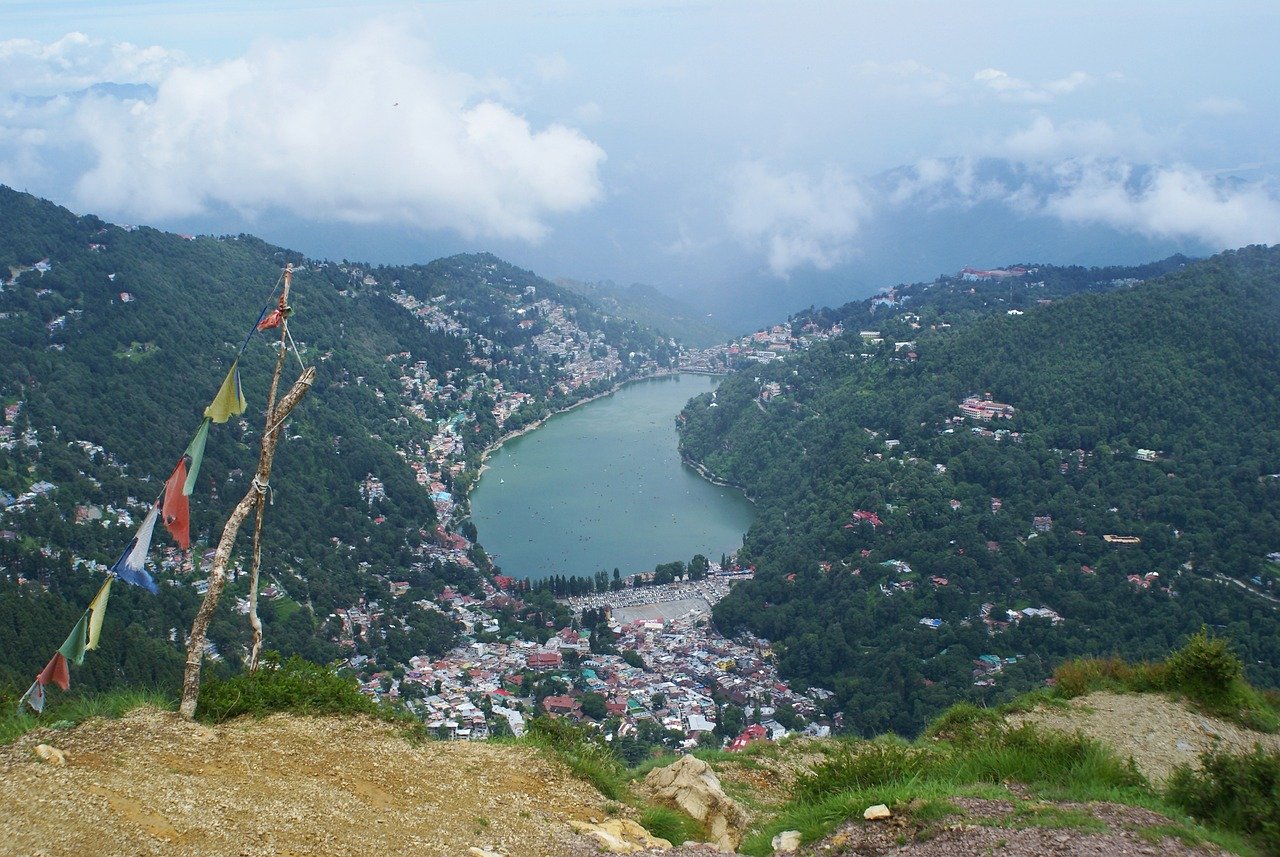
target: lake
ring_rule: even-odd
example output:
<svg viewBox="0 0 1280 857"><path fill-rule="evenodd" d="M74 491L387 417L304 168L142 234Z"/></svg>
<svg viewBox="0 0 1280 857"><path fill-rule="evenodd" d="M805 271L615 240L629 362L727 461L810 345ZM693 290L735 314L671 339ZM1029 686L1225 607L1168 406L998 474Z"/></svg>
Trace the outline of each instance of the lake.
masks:
<svg viewBox="0 0 1280 857"><path fill-rule="evenodd" d="M611 395L554 416L535 431L509 441L488 458L488 468L471 494L471 513L481 542L504 574L537 580L555 574L585 576L619 567L623 575L652 570L656 564L678 560L687 562L698 552L717 563L721 555L738 549L754 515L752 506L738 490L710 484L680 460L674 419L690 397L715 389L719 378L688 374L633 382Z"/></svg>

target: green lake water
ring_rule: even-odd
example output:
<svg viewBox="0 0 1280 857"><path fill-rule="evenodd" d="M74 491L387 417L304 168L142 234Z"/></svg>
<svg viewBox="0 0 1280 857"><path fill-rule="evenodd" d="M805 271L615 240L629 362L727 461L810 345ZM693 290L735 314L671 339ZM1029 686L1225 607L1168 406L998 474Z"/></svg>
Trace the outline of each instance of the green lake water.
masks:
<svg viewBox="0 0 1280 857"><path fill-rule="evenodd" d="M488 458L488 468L471 494L471 512L480 540L504 574L537 579L557 574L583 576L619 568L623 575L652 570L656 564L689 558L701 552L713 561L739 548L754 515L752 506L739 491L710 484L680 460L674 419L689 398L715 388L718 378L687 374L632 383L615 393L553 417L535 431L509 441Z"/></svg>

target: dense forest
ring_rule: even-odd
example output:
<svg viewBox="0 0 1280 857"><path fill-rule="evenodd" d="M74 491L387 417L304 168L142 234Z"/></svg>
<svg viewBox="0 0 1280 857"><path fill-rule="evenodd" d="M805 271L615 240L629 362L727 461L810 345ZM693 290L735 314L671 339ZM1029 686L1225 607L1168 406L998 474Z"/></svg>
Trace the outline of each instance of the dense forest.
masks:
<svg viewBox="0 0 1280 857"><path fill-rule="evenodd" d="M104 223L0 186L0 402L6 409L0 470L0 698L25 687L66 634L125 545L190 439L287 263L295 265L290 328L301 358L319 370L314 389L291 419L278 453L264 534L263 575L281 594L262 605L268 646L324 663L338 656L331 613L345 605L389 602L388 576L410 586L359 647L389 663L411 652L443 652L457 634L451 623L411 605L449 586L468 593L479 585L474 565L422 559L422 547L438 540L436 505L406 460L438 426L452 421L465 442L456 467L440 474L449 489L473 472L483 448L507 431L618 381L675 359L670 343L635 324L600 311L588 300L483 253L414 266L380 267L308 259L250 236L190 237ZM74 690L124 683L172 686L179 672L181 647L197 603L201 556L215 542L228 511L246 490L256 462L267 383L275 360L273 337L258 335L239 361L249 412L213 428L191 506L193 549L187 560L158 532L153 553L160 594L115 586L100 651L78 670ZM617 376L575 388L559 382L566 356L534 347L550 314L568 316L596 350L621 354ZM209 635L228 663L238 661L248 627L232 609L244 580L232 584ZM528 400L500 426L489 397L499 386L528 394ZM408 373L437 382L441 390L409 413L404 396ZM411 298L432 308L431 325L405 307ZM376 502L360 489L370 474L381 484Z"/></svg>
<svg viewBox="0 0 1280 857"><path fill-rule="evenodd" d="M791 324L840 321L846 332L785 361L748 367L687 406L680 420L684 455L747 490L760 509L740 557L758 572L715 608L715 622L725 632L749 630L774 641L784 675L835 691L831 706L845 711L848 728L870 735L889 729L914 734L930 716L960 698L992 703L1039 684L1065 656L1118 653L1132 659L1162 656L1204 624L1228 637L1244 656L1254 682L1280 685L1280 564L1280 315L1280 248L1251 247L1198 262L1176 259L1142 270L1031 269L1016 276L945 278L927 286L899 288L871 301L799 314Z"/></svg>

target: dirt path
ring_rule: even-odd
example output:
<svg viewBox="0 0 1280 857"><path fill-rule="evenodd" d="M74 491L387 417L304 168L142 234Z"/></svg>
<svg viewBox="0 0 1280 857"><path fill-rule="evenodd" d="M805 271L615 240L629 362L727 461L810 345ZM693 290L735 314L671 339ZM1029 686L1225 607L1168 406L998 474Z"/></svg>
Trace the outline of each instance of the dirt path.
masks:
<svg viewBox="0 0 1280 857"><path fill-rule="evenodd" d="M528 747L464 742L409 744L386 725L363 719L303 719L280 716L207 728L154 709L140 709L118 720L94 720L68 731L39 730L0 750L0 855L366 855L370 854L465 855L469 847L491 847L514 857L582 852L584 840L569 831L568 820L603 819L605 801L596 791ZM33 755L34 745L44 742L64 750L68 758L65 767L42 763Z"/></svg>
<svg viewBox="0 0 1280 857"><path fill-rule="evenodd" d="M1066 732L1079 731L1111 746L1121 758L1132 757L1139 769L1157 786L1164 783L1176 765L1185 763L1195 765L1200 754L1216 746L1234 753L1247 752L1257 743L1280 752L1280 735L1255 732L1194 711L1185 705L1157 694L1123 694L1099 692L1071 700L1067 709L1042 707L1031 713L1012 715L1007 719L1015 725L1028 721Z"/></svg>

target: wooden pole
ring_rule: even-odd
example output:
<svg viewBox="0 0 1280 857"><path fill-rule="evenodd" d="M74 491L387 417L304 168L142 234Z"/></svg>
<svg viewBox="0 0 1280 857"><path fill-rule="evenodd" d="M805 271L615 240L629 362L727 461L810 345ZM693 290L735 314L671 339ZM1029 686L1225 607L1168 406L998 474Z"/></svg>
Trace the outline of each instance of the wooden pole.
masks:
<svg viewBox="0 0 1280 857"><path fill-rule="evenodd" d="M261 556L261 536L266 503L259 501L256 505L256 517L253 538L253 547L249 586L249 623L253 632L248 665L249 671L256 671L261 650L263 636L261 620L258 614L258 593ZM292 276L292 264L288 263L283 276L283 285L280 306L285 315L281 323L278 345L278 355L269 390L262 441L264 447L270 441L274 445L281 427L275 418L276 397L286 353L286 344L288 317L288 305Z"/></svg>
<svg viewBox="0 0 1280 857"><path fill-rule="evenodd" d="M188 642L182 696L178 713L186 719L193 719L198 699L201 669L208 627L226 583L226 570L239 529L254 507L263 503L268 487L279 433L286 418L314 383L316 373L314 367L307 367L276 406L268 409L269 417L263 437L258 467L250 487L229 516L216 549L208 580L208 590L193 622Z"/></svg>

